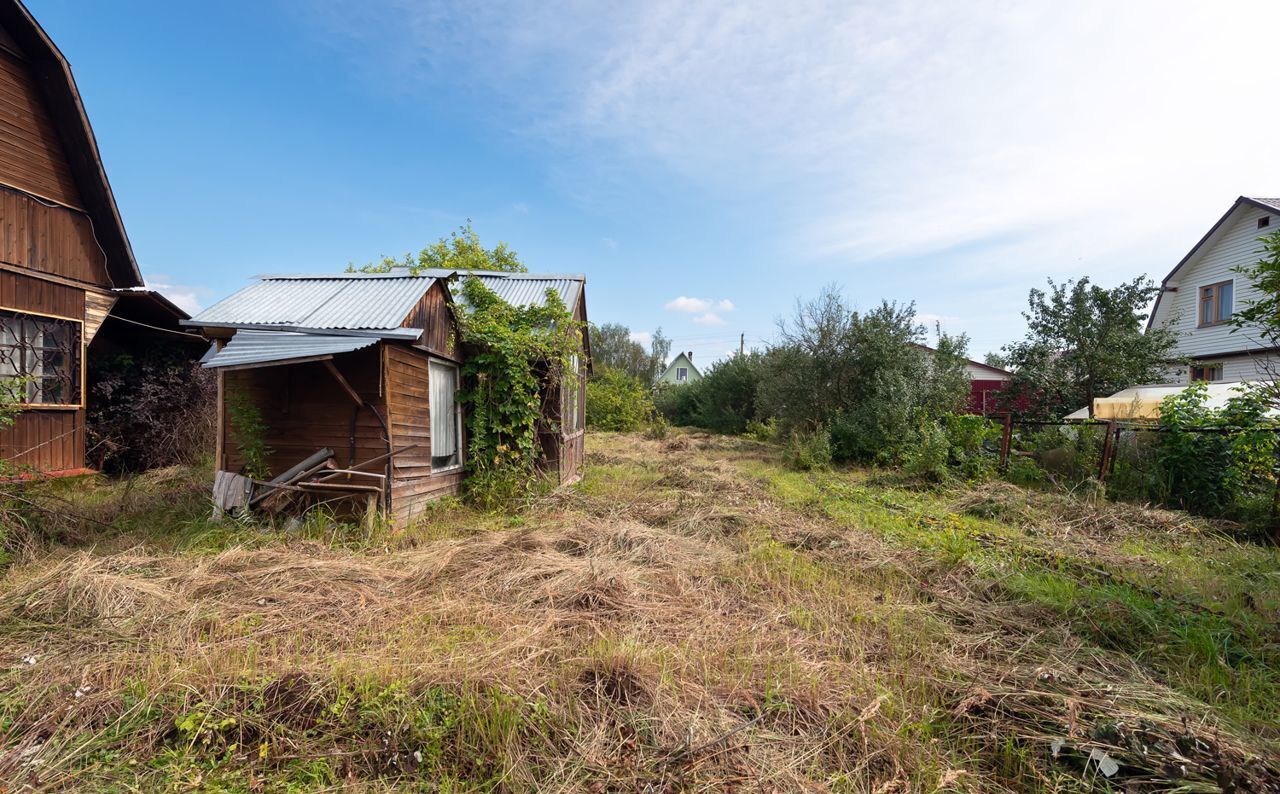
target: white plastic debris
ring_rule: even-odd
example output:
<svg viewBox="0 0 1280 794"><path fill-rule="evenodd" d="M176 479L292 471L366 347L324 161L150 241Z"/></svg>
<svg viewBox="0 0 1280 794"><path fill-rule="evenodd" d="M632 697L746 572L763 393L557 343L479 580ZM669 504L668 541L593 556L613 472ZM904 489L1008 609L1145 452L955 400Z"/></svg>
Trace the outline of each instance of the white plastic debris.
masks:
<svg viewBox="0 0 1280 794"><path fill-rule="evenodd" d="M1113 777L1119 770L1119 764L1104 751L1098 748L1093 748L1090 753L1089 759L1097 764L1097 768L1106 777Z"/></svg>
<svg viewBox="0 0 1280 794"><path fill-rule="evenodd" d="M1060 752L1065 744L1065 740L1059 737L1052 740L1050 747L1052 756L1055 758L1059 757Z"/></svg>
<svg viewBox="0 0 1280 794"><path fill-rule="evenodd" d="M38 658L35 654L26 656L22 657L22 662L28 666L35 665L38 659Z"/></svg>

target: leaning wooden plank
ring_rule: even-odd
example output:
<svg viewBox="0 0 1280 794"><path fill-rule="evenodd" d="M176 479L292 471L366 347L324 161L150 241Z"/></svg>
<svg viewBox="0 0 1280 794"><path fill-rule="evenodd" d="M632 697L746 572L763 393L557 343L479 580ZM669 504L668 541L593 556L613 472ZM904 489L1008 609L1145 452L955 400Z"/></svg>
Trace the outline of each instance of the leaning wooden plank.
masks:
<svg viewBox="0 0 1280 794"><path fill-rule="evenodd" d="M326 474L313 482L322 483L339 479L344 476L358 476L385 480L387 475L371 472L358 471L353 469L335 469L324 473Z"/></svg>
<svg viewBox="0 0 1280 794"><path fill-rule="evenodd" d="M354 469L362 469L372 465L385 462L387 459L424 446L421 444L411 444L354 465L349 468Z"/></svg>

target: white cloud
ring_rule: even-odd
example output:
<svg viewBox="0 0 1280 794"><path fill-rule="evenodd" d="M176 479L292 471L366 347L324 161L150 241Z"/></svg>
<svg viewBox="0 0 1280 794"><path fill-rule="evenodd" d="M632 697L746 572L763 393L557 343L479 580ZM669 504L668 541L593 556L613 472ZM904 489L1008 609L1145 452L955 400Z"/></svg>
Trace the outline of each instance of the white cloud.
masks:
<svg viewBox="0 0 1280 794"><path fill-rule="evenodd" d="M725 324L725 320L713 312L707 312L693 318L693 323L704 326L717 326Z"/></svg>
<svg viewBox="0 0 1280 794"><path fill-rule="evenodd" d="M664 304L664 308L670 311L675 311L687 313L709 313L713 308L719 312L733 311L736 306L728 299L715 300L700 298L680 296Z"/></svg>
<svg viewBox="0 0 1280 794"><path fill-rule="evenodd" d="M163 274L157 274L146 282L146 288L160 293L179 307L193 316L203 308L202 298L207 296L209 291L202 287L172 284L170 278Z"/></svg>
<svg viewBox="0 0 1280 794"><path fill-rule="evenodd" d="M664 304L664 308L670 311L675 311L689 313L705 312L712 306L711 301L699 298L695 298L680 296Z"/></svg>
<svg viewBox="0 0 1280 794"><path fill-rule="evenodd" d="M629 335L630 340L638 343L642 345L648 346L652 341L653 336L651 332L639 331L631 331Z"/></svg>
<svg viewBox="0 0 1280 794"><path fill-rule="evenodd" d="M366 6L333 1L320 13L324 29L382 85L428 88L436 81L480 92L515 135L534 135L562 151L570 192L591 193L602 176L626 183L626 164L647 169L658 163L706 190L755 200L778 211L779 227L795 229L795 253L847 262L982 246L973 276L1031 273L1179 257L1239 193L1273 193L1280 182L1280 158L1262 157L1280 120L1280 106L1258 99L1267 78L1280 6L1272 0L1239 0L1227 4L1094 0L1076 2L979 0L961 5L910 0L894 4L798 0L781 13L775 0L690 4L677 0L599 5L573 1L476 5L396 1Z"/></svg>

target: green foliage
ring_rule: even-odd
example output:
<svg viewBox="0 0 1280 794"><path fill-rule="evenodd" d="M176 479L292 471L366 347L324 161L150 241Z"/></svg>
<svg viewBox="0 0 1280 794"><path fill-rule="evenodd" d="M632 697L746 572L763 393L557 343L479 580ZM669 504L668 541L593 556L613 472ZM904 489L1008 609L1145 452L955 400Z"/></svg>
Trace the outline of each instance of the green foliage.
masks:
<svg viewBox="0 0 1280 794"><path fill-rule="evenodd" d="M382 273L389 272L396 267L404 267L413 275L425 269L444 269L464 271L479 270L514 272L524 272L528 269L520 261L516 253L503 242L499 242L494 248L486 249L472 226L472 220L468 220L448 237L443 237L425 247L415 255L407 253L399 260L385 256L377 263L370 263L357 268L353 264L347 267L348 272Z"/></svg>
<svg viewBox="0 0 1280 794"><path fill-rule="evenodd" d="M904 456L904 469L913 476L936 482L958 478L968 481L985 480L995 475L998 461L996 446L1000 437L1000 427L991 420L976 415L950 414L922 425Z"/></svg>
<svg viewBox="0 0 1280 794"><path fill-rule="evenodd" d="M663 333L660 327L653 333L648 350L639 342L632 338L631 330L626 326L615 323L607 323L600 326L590 325L592 362L596 369L608 368L622 371L645 386L652 386L665 366L665 362L672 342Z"/></svg>
<svg viewBox="0 0 1280 794"><path fill-rule="evenodd" d="M1057 285L1050 279L1048 292L1032 288L1024 317L1029 325L1024 340L1006 346L1001 359L1015 374L1003 397L1010 406L1027 406L1027 413L1043 417L1058 417L1092 403L1094 397L1108 395L1136 384L1161 381L1176 342L1176 332L1163 326L1144 331L1145 309L1159 292L1160 287L1144 276L1110 289L1092 285L1087 277Z"/></svg>
<svg viewBox="0 0 1280 794"><path fill-rule="evenodd" d="M756 396L764 370L764 357L754 352L718 362L710 367L700 380L676 386L660 387L656 400L664 416L677 425L701 427L714 432L738 434L745 432L749 423L757 419Z"/></svg>
<svg viewBox="0 0 1280 794"><path fill-rule="evenodd" d="M266 465L266 458L274 452L265 444L266 425L260 410L249 394L229 383L225 395L225 401L231 438L237 449L245 461L245 473L250 477L261 480L265 479L271 475Z"/></svg>
<svg viewBox="0 0 1280 794"><path fill-rule="evenodd" d="M597 373L586 382L586 421L589 428L600 430L629 432L639 430L652 419L656 411L650 391L641 381L621 370L608 367L602 368L597 364Z"/></svg>
<svg viewBox="0 0 1280 794"><path fill-rule="evenodd" d="M1206 407L1207 385L1198 383L1162 401L1161 424L1166 430L1157 436L1155 458L1158 468L1155 497L1163 502L1205 515L1239 517L1267 501L1274 486L1277 446L1275 423L1266 417L1270 397L1263 388L1242 388L1220 410ZM1228 430L1232 432L1196 432L1205 429Z"/></svg>
<svg viewBox="0 0 1280 794"><path fill-rule="evenodd" d="M1255 291L1252 296L1243 298L1243 307L1235 310L1229 321L1232 327L1232 333L1247 331L1250 337L1247 341L1249 347L1275 348L1280 345L1280 229L1259 239L1262 247L1259 252L1261 259L1253 265L1236 268L1235 272L1244 276L1253 284ZM1274 407L1280 407L1280 372L1269 362L1262 365L1267 376L1261 383L1270 404Z"/></svg>
<svg viewBox="0 0 1280 794"><path fill-rule="evenodd" d="M942 335L933 355L921 346L925 329L915 321L914 304L900 305L886 302L865 314L851 310L837 290L827 289L811 302L798 305L793 320L781 326L782 343L767 354L757 396L759 414L776 418L784 434L810 430L820 426L828 429L834 460L885 463L901 462L922 424L963 409L969 394L969 383L964 371L967 338Z"/></svg>
<svg viewBox="0 0 1280 794"><path fill-rule="evenodd" d="M832 448L829 435L824 428L819 427L809 431L798 431L791 434L784 448L783 461L788 468L799 471L809 471L827 469L832 462Z"/></svg>
<svg viewBox="0 0 1280 794"><path fill-rule="evenodd" d="M467 407L468 449L468 495L476 502L491 507L524 499L536 492L540 486L538 430L544 419L544 395L576 387L578 375L571 364L581 349L581 329L555 290L548 290L544 306L514 306L504 301L478 279L464 278L461 291L468 309L460 318L461 339L471 350L462 366L465 388L459 392L459 401Z"/></svg>

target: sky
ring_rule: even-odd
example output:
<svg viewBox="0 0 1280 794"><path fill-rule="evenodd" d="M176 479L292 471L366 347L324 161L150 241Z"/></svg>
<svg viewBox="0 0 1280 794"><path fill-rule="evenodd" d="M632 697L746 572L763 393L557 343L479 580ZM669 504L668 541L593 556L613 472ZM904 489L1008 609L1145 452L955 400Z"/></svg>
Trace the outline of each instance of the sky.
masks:
<svg viewBox="0 0 1280 794"><path fill-rule="evenodd" d="M797 302L833 284L860 310L888 301L914 302L921 323L968 335L974 359L1021 336L1028 290L1084 275L1107 287L1145 274L1159 281L1240 195L1280 196L1272 61L1280 4L1271 0L1082 0L838 2L795 0L438 3L403 0L222 0L218 2L26 0L71 63L146 281L191 311L209 305L263 273L326 272L423 247L470 219L485 243L507 242L533 272L585 273L591 321L623 323L643 342L657 326L699 364L770 342Z"/></svg>

